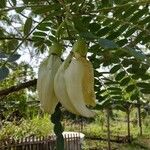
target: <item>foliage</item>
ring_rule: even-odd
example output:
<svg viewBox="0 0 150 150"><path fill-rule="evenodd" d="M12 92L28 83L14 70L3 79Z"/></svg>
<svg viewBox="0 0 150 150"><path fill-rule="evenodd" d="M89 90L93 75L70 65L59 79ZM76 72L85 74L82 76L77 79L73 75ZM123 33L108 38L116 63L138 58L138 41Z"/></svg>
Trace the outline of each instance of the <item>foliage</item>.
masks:
<svg viewBox="0 0 150 150"><path fill-rule="evenodd" d="M132 111L133 106L138 107L142 105L142 109L149 104L150 84L150 74L149 70L150 64L149 52L150 46L150 15L150 0L144 0L78 0L74 1L70 0L17 0L2 0L0 4L0 82L1 80L0 87L3 88L26 81L35 77L29 64L19 64L24 55L29 52L34 57L39 58L41 54L48 55L51 44L56 41L62 43L65 48L62 57L68 53L74 42L79 38L85 39L89 47L88 59L92 62L94 68L95 82L95 88L97 99L97 105L95 109L102 109L106 108L111 110L116 109L128 113ZM17 107L21 112L28 112L27 107L27 99L26 95L29 95L29 91L27 92L24 90L16 94L6 98L0 104L1 109L5 102L8 108L13 105L13 109ZM102 133L98 129L98 125L92 125L93 133ZM21 129L15 129L19 131L21 136L27 136L27 132L23 133ZM8 124L8 135L14 131ZM97 122L104 122L104 118L97 118ZM112 128L114 132L120 128L113 126ZM37 129L36 131L32 129L39 134L43 134ZM23 130L32 133L27 128ZM29 90L33 92L34 88ZM38 59L38 64L41 59ZM110 121L113 122L113 117ZM36 98L31 96L33 99ZM36 108L38 107L36 103ZM29 127L27 124L25 126Z"/></svg>
<svg viewBox="0 0 150 150"><path fill-rule="evenodd" d="M95 88L97 95L98 102L105 101L131 100L129 101L139 100L142 94L150 94L149 91L150 84L149 83L150 78L149 71L149 46L150 48L149 39L149 30L150 26L149 21L149 0L137 1L116 0L104 1L89 0L73 1L68 0L60 1L45 0L39 1L24 0L22 1L12 0L10 1L4 1L1 5L0 13L1 15L1 32L0 36L1 54L0 52L1 65L0 72L1 80L7 76L11 68L18 64L14 63L20 58L19 49L25 52L28 50L23 47L32 47L32 51L38 54L48 52L48 47L55 41L59 41L64 44L66 49L71 46L77 38L81 37L85 39L89 45L89 50L90 54L89 58L92 62L95 70ZM107 69L107 72L102 71Z"/></svg>
<svg viewBox="0 0 150 150"><path fill-rule="evenodd" d="M34 95L28 94L27 96L27 92L34 91L36 90L32 89L34 88L26 90L21 90L10 95L5 96L0 98L0 114L4 116L5 119L10 121L11 120L19 119L19 120L23 117L27 117L31 114L30 107L33 109L32 111L36 108L32 108L33 107L33 103L29 104L28 105L29 101L35 101ZM19 84L27 80L27 78L31 78L34 76L33 71L30 65L29 65L24 62L21 62L15 70L15 68L11 68L11 71L9 75L6 79L1 82L0 87L2 89L8 88L13 85ZM17 79L16 77L17 75Z"/></svg>
<svg viewBox="0 0 150 150"><path fill-rule="evenodd" d="M53 131L53 127L52 123L49 122L49 117L50 116L46 115L42 117L34 117L33 119L27 120L22 120L18 126L15 122L6 122L4 126L2 128L0 132L0 139L6 139L12 137L18 139L22 137L26 137L34 135L38 137L39 136L46 136L54 133ZM112 148L116 147L116 148L120 147L125 149L134 148L140 149L143 146L148 147L149 141L150 126L149 124L150 118L146 116L144 123L143 128L144 126L144 133L143 137L139 137L138 134L137 126L135 125L134 124L133 120L136 120L135 112L133 111L131 114L131 125L132 123L131 129L131 133L134 138L134 139L131 145L127 144L116 144L112 143ZM86 137L101 137L107 139L106 126L106 118L102 118L104 119L104 126L102 129L102 125L99 124L99 120L101 120L102 115L99 111L99 115L94 119L96 120L89 123L86 123L81 132L83 132L84 133ZM125 117L125 113L124 113L120 111L114 111L115 119L111 120L111 136L112 140L114 137L112 136L126 136L127 134L126 130ZM97 140L99 141L94 141L85 139L84 142L84 149L88 148L103 147L107 150L107 144L108 143ZM65 127L65 131L77 131L78 133L81 124L78 121L78 124L70 124L71 120L68 121L63 123ZM118 122L118 118L119 120L120 118L119 123ZM147 121L147 126L146 124Z"/></svg>
<svg viewBox="0 0 150 150"><path fill-rule="evenodd" d="M38 137L39 136L46 136L53 133L52 131L53 127L52 123L49 122L49 120L48 116L44 116L43 118L39 117L34 117L33 119L29 120L28 119L24 120L24 118L21 122L20 125L17 125L16 122L5 122L5 123L0 132L0 137L1 141L2 139L6 139L12 137L16 139L20 139L21 138L30 136L35 135Z"/></svg>

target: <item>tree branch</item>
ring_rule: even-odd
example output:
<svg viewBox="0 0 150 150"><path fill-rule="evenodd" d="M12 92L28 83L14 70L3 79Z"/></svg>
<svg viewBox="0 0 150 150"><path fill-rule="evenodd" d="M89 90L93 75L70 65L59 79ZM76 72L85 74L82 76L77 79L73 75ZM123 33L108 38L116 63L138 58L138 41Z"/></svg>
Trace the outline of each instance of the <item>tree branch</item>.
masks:
<svg viewBox="0 0 150 150"><path fill-rule="evenodd" d="M19 49L22 45L29 37L34 31L34 29L35 31L37 27L44 21L45 21L46 17L43 19L42 20L42 21L37 24L24 38L17 46L14 50L10 55L6 61L1 65L4 66L8 63L9 58Z"/></svg>
<svg viewBox="0 0 150 150"><path fill-rule="evenodd" d="M37 81L37 79L34 79L27 82L23 83L22 83L18 85L14 86L12 86L6 89L0 90L0 97L3 96L5 96L11 93L24 89L29 87L32 86L36 85Z"/></svg>
<svg viewBox="0 0 150 150"><path fill-rule="evenodd" d="M47 6L49 5L39 4L35 4L37 5L32 5L18 6L19 7L15 6L11 7L3 8L0 9L0 13L7 12L8 11L20 9L33 8L38 8Z"/></svg>
<svg viewBox="0 0 150 150"><path fill-rule="evenodd" d="M16 37L0 37L0 40L14 40L12 39L20 40L20 41L24 40L24 38ZM29 41L34 41L32 39L28 38L28 39L25 40Z"/></svg>

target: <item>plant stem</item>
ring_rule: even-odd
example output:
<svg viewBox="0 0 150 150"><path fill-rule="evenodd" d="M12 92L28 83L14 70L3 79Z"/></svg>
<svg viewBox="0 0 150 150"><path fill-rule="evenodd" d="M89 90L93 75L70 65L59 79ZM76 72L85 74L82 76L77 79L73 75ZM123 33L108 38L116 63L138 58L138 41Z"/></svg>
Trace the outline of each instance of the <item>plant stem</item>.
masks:
<svg viewBox="0 0 150 150"><path fill-rule="evenodd" d="M64 150L64 139L62 133L64 131L63 127L61 123L62 118L62 114L61 109L60 110L61 105L62 104L58 103L55 109L54 115L53 113L51 116L51 120L53 124L54 122L54 132L56 135L56 150Z"/></svg>

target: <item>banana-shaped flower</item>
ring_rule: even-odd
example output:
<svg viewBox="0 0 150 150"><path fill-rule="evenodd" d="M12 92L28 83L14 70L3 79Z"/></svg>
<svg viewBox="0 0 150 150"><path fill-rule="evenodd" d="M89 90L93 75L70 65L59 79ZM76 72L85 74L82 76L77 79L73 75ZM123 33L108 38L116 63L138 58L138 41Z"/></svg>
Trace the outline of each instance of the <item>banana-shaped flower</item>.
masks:
<svg viewBox="0 0 150 150"><path fill-rule="evenodd" d="M62 49L61 45L60 45L57 43L55 43L50 49L50 53L49 57L44 60L40 65L38 73L37 88L39 98L40 102L40 106L43 111L51 114L54 113L55 108L58 102L58 100L55 94L54 89L54 78L56 73L62 62L60 57Z"/></svg>
<svg viewBox="0 0 150 150"><path fill-rule="evenodd" d="M73 55L71 52L70 54L62 64L58 70L58 72L56 74L54 81L54 87L55 93L60 102L64 107L65 108L69 111L75 114L79 114L74 107L71 102L67 92L65 81L64 75L65 71L69 65Z"/></svg>
<svg viewBox="0 0 150 150"><path fill-rule="evenodd" d="M92 117L96 114L88 108L85 106L88 105L94 106L95 104L94 82L94 77L92 64L85 58L87 51L86 45L82 40L78 40L75 44L73 48L74 57L73 58L71 53L66 60L63 63L56 74L54 82L54 87L56 95L59 100L66 109L71 112L77 114L87 117Z"/></svg>

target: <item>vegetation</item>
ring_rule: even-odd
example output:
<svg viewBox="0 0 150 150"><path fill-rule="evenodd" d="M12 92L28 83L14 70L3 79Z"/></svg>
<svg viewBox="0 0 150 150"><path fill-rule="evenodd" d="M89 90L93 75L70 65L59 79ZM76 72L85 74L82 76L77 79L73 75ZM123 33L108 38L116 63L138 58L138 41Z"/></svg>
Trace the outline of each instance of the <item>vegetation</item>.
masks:
<svg viewBox="0 0 150 150"><path fill-rule="evenodd" d="M107 149L107 135L106 118L102 115L103 113L99 111L97 116L94 120L90 121L85 120L82 117L83 121L78 121L79 119L76 120L72 119L64 118L63 124L65 128L65 131L70 131L83 132L85 135L85 139L83 143L83 145L84 149L97 148L103 148ZM20 121L19 125L14 122L6 122L0 132L0 140L11 138L20 139L18 138L33 136L33 135L38 137L41 136L47 136L53 134L54 134L53 129L53 124L49 122L49 116L47 115L42 116L44 117L35 117L32 119L24 120ZM144 122L143 129L143 136L139 136L139 132L137 122L134 121L136 121L135 110L131 113L131 136L133 137L132 142L132 144L127 144L126 141L120 142L122 143L111 142L111 146L112 148L123 149L123 148L128 150L130 148L139 149L143 147L143 149L149 149L150 147L149 143L150 139L150 127L149 123L150 119L149 117L147 117L142 121ZM111 120L111 128L110 126L111 134L111 140L115 140L117 141L119 135L120 139L122 138L126 138L123 140L128 140L126 139L127 134L126 119L126 115L120 111L115 111L117 112L113 112L114 116ZM94 140L94 138L102 138L99 140ZM103 125L101 120L102 120L104 121ZM82 124L83 122L83 128L81 128ZM118 124L118 120L119 118L119 122Z"/></svg>
<svg viewBox="0 0 150 150"><path fill-rule="evenodd" d="M2 140L7 139L11 137L12 138L18 139L21 138L30 136L35 135L38 137L39 136L46 136L50 134L51 133L52 133L53 126L52 123L49 122L49 120L48 116L44 116L43 118L37 117L32 118L34 119L21 120L19 124L15 122L5 122L2 128L1 127L0 138Z"/></svg>
<svg viewBox="0 0 150 150"><path fill-rule="evenodd" d="M93 109L97 112L102 111L103 113L94 121L86 119L86 127L84 128L86 135L92 134L95 136L106 136L110 145L111 136L119 130L120 134L127 135L127 142L132 142L128 148L128 144L123 147L130 149L138 149L132 139L133 138L138 141L137 134L143 139L142 135L149 133L150 129L147 119L149 120L150 108L150 103L149 99L150 91L150 60L149 56L150 42L150 0L99 0L41 0L1 0L0 7L0 125L1 129L0 134L2 139L13 135L16 139L22 136L27 136L32 134L43 135L50 133L52 127L48 117L35 117L43 115L39 107L39 99L38 99L35 86L36 86L37 70L42 59L49 55L49 47L55 42L61 43L64 48L61 56L64 61L73 45L77 39L81 38L85 40L88 47L88 58L94 66L95 89L97 104ZM62 111L65 116L66 120L71 120L72 114L66 115L65 111ZM118 120L113 115L119 115ZM44 128L44 122L47 122ZM126 120L122 122L123 121L126 115ZM42 122L43 118L46 121ZM135 128L133 125L135 121ZM87 131L90 129L94 131ZM62 110L65 108L61 107Z"/></svg>

